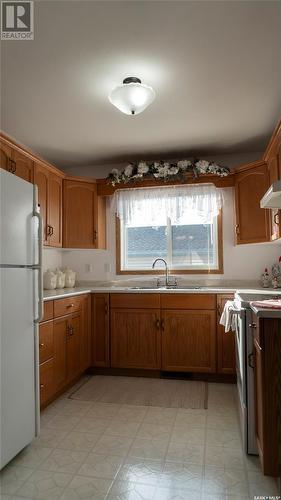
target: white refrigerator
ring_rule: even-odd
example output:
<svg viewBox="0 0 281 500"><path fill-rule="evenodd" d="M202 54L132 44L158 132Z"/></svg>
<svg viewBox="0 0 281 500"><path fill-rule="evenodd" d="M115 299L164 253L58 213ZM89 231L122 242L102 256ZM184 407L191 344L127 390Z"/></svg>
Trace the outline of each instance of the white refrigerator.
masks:
<svg viewBox="0 0 281 500"><path fill-rule="evenodd" d="M0 325L1 372L0 429L1 469L25 447L29 444L38 433L40 415L39 378L38 323L42 317L43 301L42 272L42 222L37 201L37 187L8 172L0 169Z"/></svg>

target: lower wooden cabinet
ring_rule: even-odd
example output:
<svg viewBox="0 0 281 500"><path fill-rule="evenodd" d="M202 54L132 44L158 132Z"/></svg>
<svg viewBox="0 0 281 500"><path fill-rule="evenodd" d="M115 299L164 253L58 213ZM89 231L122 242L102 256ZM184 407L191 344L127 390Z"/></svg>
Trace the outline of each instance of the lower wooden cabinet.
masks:
<svg viewBox="0 0 281 500"><path fill-rule="evenodd" d="M160 311L152 309L111 309L111 366L117 368L161 369L161 344L160 321Z"/></svg>
<svg viewBox="0 0 281 500"><path fill-rule="evenodd" d="M73 381L89 367L91 363L91 320L90 316L91 312L91 296L86 294L68 299L60 299L44 303L44 321L47 317L49 319L40 323L39 330L40 376L41 396L41 406L44 406L54 398L56 394ZM74 312L64 313L69 310Z"/></svg>
<svg viewBox="0 0 281 500"><path fill-rule="evenodd" d="M48 402L52 396L54 392L54 362L53 358L46 361L40 365L40 398L41 406Z"/></svg>
<svg viewBox="0 0 281 500"><path fill-rule="evenodd" d="M162 344L162 369L167 371L212 372L216 372L216 318L215 311L211 310L166 310L161 312Z"/></svg>
<svg viewBox="0 0 281 500"><path fill-rule="evenodd" d="M54 388L55 392L59 391L67 382L67 368L66 347L68 324L69 321L67 316L54 320L54 381L55 379Z"/></svg>
<svg viewBox="0 0 281 500"><path fill-rule="evenodd" d="M217 369L218 373L227 374L236 374L236 365L235 342L235 332L232 331L226 332L223 326L219 324L219 321L224 308L225 304L228 300L233 300L233 295L223 294L217 296Z"/></svg>
<svg viewBox="0 0 281 500"><path fill-rule="evenodd" d="M109 328L109 293L97 293L92 295L92 365L98 367L110 367L110 341L109 337L110 333Z"/></svg>
<svg viewBox="0 0 281 500"><path fill-rule="evenodd" d="M281 372L280 368L281 350L281 319L265 318L259 318L254 315L251 322L254 344L254 372L255 394L255 425L257 445L262 469L264 474L281 478Z"/></svg>

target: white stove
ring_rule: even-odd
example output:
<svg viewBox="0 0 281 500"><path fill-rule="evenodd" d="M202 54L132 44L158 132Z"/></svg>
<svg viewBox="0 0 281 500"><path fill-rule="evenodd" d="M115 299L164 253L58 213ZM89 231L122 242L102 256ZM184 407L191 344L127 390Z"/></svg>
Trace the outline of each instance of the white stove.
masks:
<svg viewBox="0 0 281 500"><path fill-rule="evenodd" d="M250 302L279 298L281 297L281 290L272 291L266 290L261 290L260 292L242 291L238 290L235 294L233 305L233 313L237 314L236 331L236 367L238 395L238 404L240 423L245 453L256 455L257 453L255 430L254 378L253 365L253 342L251 324L251 313Z"/></svg>

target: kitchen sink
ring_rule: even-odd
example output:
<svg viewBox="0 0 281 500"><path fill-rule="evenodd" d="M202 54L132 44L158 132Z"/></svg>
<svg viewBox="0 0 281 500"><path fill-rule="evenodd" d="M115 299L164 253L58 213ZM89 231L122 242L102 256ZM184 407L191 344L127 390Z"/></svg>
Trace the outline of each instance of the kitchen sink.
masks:
<svg viewBox="0 0 281 500"><path fill-rule="evenodd" d="M129 287L129 289L134 290L197 290L203 288L200 286L163 286L159 287L151 286L135 286L133 287Z"/></svg>

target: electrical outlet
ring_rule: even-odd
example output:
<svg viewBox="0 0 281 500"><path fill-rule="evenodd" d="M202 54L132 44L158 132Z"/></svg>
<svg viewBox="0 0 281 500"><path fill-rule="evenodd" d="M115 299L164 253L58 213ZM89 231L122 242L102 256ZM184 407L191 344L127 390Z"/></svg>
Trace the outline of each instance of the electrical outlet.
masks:
<svg viewBox="0 0 281 500"><path fill-rule="evenodd" d="M107 262L104 264L104 270L106 273L110 273L112 268L111 263Z"/></svg>

